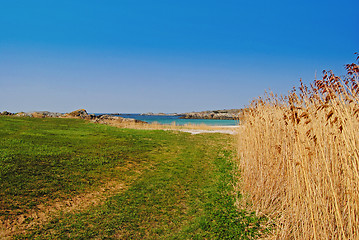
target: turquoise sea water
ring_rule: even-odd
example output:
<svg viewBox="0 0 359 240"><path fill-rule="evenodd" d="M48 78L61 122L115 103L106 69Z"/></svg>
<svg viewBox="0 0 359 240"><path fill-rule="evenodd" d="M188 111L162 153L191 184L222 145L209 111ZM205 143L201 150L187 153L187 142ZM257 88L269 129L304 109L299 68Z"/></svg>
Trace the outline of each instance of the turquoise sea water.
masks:
<svg viewBox="0 0 359 240"><path fill-rule="evenodd" d="M237 120L223 120L201 119L180 119L179 116L160 116L154 115L156 116L151 116L136 114L120 114L114 116L118 116L126 118L131 118L143 121L150 123L154 122L158 122L160 124L171 124L175 121L176 125L195 124L199 125L200 124L204 124L214 126L233 126L238 125L239 121Z"/></svg>

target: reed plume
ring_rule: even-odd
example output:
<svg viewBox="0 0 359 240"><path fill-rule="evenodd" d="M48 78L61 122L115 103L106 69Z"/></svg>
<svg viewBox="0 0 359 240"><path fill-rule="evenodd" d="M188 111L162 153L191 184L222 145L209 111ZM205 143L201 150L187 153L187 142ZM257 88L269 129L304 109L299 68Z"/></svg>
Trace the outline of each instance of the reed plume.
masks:
<svg viewBox="0 0 359 240"><path fill-rule="evenodd" d="M242 111L241 120L244 127L240 129L238 140L239 163L241 170L241 188L244 194L248 195L253 208L258 214L267 216L274 231L264 238L285 239L359 239L359 98L359 87L358 83L359 67L356 63L346 65L347 74L343 77L338 77L331 71L324 71L322 79L314 81L309 87L300 82L300 87L290 92L285 96L279 96L269 93L264 96L253 101L248 108Z"/></svg>

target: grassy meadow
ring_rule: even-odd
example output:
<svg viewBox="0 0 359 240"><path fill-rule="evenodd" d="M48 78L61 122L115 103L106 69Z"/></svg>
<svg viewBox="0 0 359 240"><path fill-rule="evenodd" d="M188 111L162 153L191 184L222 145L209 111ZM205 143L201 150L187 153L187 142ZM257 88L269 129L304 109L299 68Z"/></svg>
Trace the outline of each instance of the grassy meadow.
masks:
<svg viewBox="0 0 359 240"><path fill-rule="evenodd" d="M346 65L347 75L341 78L330 72L323 72L323 79L317 80L310 86L301 85L299 89L295 90L286 96L277 96L270 94L256 100L243 112L242 121L244 126L238 136L238 152L240 156L241 174L240 190L247 195L249 201L258 215L266 216L270 220L268 224L274 229L271 235L266 236L271 239L358 239L359 227L359 89L359 66L355 63Z"/></svg>
<svg viewBox="0 0 359 240"><path fill-rule="evenodd" d="M180 131L186 128L207 130L208 126L164 126L156 124L125 124L113 121L96 124L81 119L39 118L0 116L0 239L254 239L258 238L275 239L357 239L359 230L359 66L355 63L346 65L347 75L341 78L330 72L324 72L323 78L308 86L302 85L285 96L278 96L270 93L253 101L249 107L241 111L241 125L236 136L217 133L191 135Z"/></svg>
<svg viewBox="0 0 359 240"><path fill-rule="evenodd" d="M235 167L232 160L235 156L234 137L226 134L201 134L195 135L174 131L123 129L105 125L91 123L78 119L44 118L29 118L0 116L0 239L245 239L256 238L261 231L261 219L246 211L238 211L234 204L237 196L234 192L235 178Z"/></svg>

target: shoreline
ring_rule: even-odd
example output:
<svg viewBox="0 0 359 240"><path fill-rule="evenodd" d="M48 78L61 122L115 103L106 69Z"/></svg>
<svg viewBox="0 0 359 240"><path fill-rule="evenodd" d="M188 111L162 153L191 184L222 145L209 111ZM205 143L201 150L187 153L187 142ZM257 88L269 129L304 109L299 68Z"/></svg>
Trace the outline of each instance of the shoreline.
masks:
<svg viewBox="0 0 359 240"><path fill-rule="evenodd" d="M238 133L238 128L239 130L240 126L212 126L212 129L165 129L168 130L172 130L177 131L190 133L193 135L205 133L218 133L234 135ZM208 126L208 128L211 128L211 126Z"/></svg>
<svg viewBox="0 0 359 240"><path fill-rule="evenodd" d="M182 125L172 124L151 123L131 118L126 118L105 114L107 115L102 115L88 114L85 109L80 109L69 113L62 114L44 111L39 112L25 113L17 113L17 114L6 112L0 113L0 115L5 115L19 117L52 118L78 118L87 120L94 123L116 126L117 127L126 128L156 130L169 130L185 132L193 134L210 133L216 133L229 134L233 135L237 133L238 125L208 125L204 123L196 124L190 123Z"/></svg>

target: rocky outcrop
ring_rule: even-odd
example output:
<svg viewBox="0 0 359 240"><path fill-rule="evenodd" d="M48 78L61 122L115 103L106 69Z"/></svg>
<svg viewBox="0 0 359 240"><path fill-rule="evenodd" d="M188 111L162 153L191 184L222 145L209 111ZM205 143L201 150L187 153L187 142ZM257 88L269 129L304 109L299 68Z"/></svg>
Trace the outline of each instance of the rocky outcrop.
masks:
<svg viewBox="0 0 359 240"><path fill-rule="evenodd" d="M29 113L32 117L43 118L48 118L46 117L54 118L61 117L64 115L61 113L55 112L41 111L38 111Z"/></svg>
<svg viewBox="0 0 359 240"><path fill-rule="evenodd" d="M6 111L2 111L4 112L0 112L0 115L15 115L13 113Z"/></svg>
<svg viewBox="0 0 359 240"><path fill-rule="evenodd" d="M142 121L134 119L119 117L120 116L104 115L99 115L92 119L92 122L104 124L117 123L140 123L147 124L147 122Z"/></svg>
<svg viewBox="0 0 359 240"><path fill-rule="evenodd" d="M77 118L89 120L95 123L108 124L137 123L148 124L148 123L143 121L115 116L113 115L117 115L119 114L98 115L92 114L88 114L86 110L84 109L79 109L72 112L63 114L61 113L44 111L28 112L29 113L22 112L16 113L16 114L5 111L1 113L0 114L1 115L13 115L19 117L26 117L47 118Z"/></svg>
<svg viewBox="0 0 359 240"><path fill-rule="evenodd" d="M182 117L180 118L187 119L210 119L229 120L237 120L240 112L242 111L239 109L231 109L229 110L222 110L206 111L198 112L184 113Z"/></svg>
<svg viewBox="0 0 359 240"><path fill-rule="evenodd" d="M41 118L50 117L54 118L55 117L60 117L64 115L61 113L56 112L42 111L36 111L34 112L22 112L14 113L0 114L1 115L13 115L19 117L32 117Z"/></svg>
<svg viewBox="0 0 359 240"><path fill-rule="evenodd" d="M73 117L84 118L88 118L89 115L85 109L80 109L73 111L69 113L64 114L64 117Z"/></svg>
<svg viewBox="0 0 359 240"><path fill-rule="evenodd" d="M19 113L14 114L15 116L20 117L31 117L33 116L29 113L21 112L17 112Z"/></svg>
<svg viewBox="0 0 359 240"><path fill-rule="evenodd" d="M102 115L88 114L86 110L84 109L79 109L77 110L63 115L63 117L75 118L79 118L89 120L95 123L106 124L112 124L131 123L140 123L147 124L147 122L142 121L133 119L125 118L117 116L113 116L119 114L104 114Z"/></svg>

